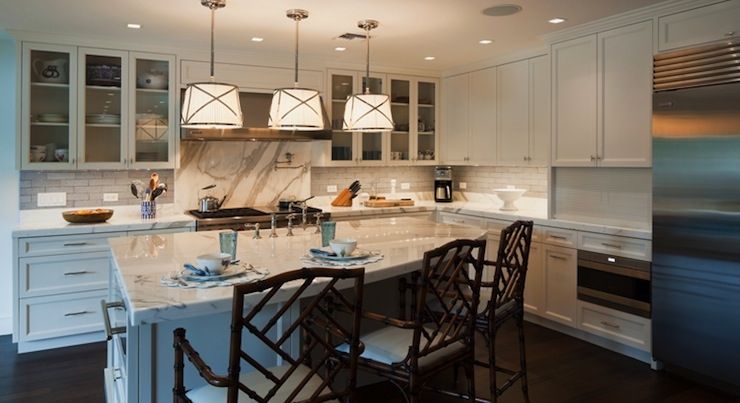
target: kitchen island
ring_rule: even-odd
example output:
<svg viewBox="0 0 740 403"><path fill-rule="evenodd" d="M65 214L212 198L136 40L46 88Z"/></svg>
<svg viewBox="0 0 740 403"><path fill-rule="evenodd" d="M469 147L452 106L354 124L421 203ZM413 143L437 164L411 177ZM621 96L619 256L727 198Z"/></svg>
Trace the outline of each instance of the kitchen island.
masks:
<svg viewBox="0 0 740 403"><path fill-rule="evenodd" d="M228 349L232 287L197 289L168 288L160 285L160 279L180 270L185 262L193 262L198 255L218 250L218 232L199 232L110 239L114 259L110 300L122 302L125 309L111 309L113 327L122 332L114 335L109 346L109 360L106 372L106 389L111 401L163 402L172 400L173 360L172 331L179 326L188 329L188 338L217 373L225 373ZM433 221L411 218L387 218L337 223L336 237L356 238L360 248L380 252L384 257L381 261L366 265L366 304L396 298L397 289L390 280L419 269L424 252L458 238L485 238L485 230L472 227L437 223ZM281 236L277 238L252 239L252 232L239 233L237 259L265 269L274 275L306 266L301 260L309 248L320 245L320 236L310 227L307 231L297 230L294 237ZM188 388L200 386L203 382L191 366L186 364L185 381ZM274 305L265 308L265 315L278 309L282 298L277 294ZM298 313L292 308L284 315L288 321ZM298 352L298 340L292 340L292 352Z"/></svg>

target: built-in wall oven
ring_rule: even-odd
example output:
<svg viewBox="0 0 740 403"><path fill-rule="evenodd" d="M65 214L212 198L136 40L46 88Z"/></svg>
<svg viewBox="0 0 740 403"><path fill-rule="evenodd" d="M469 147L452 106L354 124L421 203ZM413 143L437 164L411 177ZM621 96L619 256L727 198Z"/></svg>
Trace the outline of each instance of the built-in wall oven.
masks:
<svg viewBox="0 0 740 403"><path fill-rule="evenodd" d="M579 250L578 255L577 291L578 299L584 301L648 318L651 316L651 263L649 262L589 251Z"/></svg>

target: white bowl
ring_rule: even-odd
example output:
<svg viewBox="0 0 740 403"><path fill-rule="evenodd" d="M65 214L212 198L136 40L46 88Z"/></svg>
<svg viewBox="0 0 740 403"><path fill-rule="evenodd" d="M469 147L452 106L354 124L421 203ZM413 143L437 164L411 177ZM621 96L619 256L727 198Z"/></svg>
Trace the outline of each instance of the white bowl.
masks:
<svg viewBox="0 0 740 403"><path fill-rule="evenodd" d="M231 255L226 253L214 253L210 254L200 255L196 259L198 269L205 269L212 274L219 274L223 273L226 268L230 264L231 260Z"/></svg>
<svg viewBox="0 0 740 403"><path fill-rule="evenodd" d="M526 189L519 189L512 187L508 188L494 189L494 191L499 198L504 202L504 206L499 209L502 211L517 211L518 209L514 204L526 191Z"/></svg>
<svg viewBox="0 0 740 403"><path fill-rule="evenodd" d="M355 250L357 245L357 241L353 239L336 239L330 241L330 247L338 256L343 257L351 255L354 250Z"/></svg>

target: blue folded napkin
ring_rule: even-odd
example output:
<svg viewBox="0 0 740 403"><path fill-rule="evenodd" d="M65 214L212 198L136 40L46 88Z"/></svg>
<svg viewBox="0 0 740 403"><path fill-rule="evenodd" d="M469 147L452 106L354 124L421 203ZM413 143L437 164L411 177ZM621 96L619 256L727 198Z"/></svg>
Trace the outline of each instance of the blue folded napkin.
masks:
<svg viewBox="0 0 740 403"><path fill-rule="evenodd" d="M312 248L308 250L312 255L316 256L320 256L337 257L336 253L317 248Z"/></svg>

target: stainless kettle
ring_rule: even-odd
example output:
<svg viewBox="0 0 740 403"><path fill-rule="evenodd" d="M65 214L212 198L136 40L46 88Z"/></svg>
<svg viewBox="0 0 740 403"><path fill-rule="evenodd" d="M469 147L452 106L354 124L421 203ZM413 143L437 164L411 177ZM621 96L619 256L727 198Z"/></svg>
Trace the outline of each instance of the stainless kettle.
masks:
<svg viewBox="0 0 740 403"><path fill-rule="evenodd" d="M225 194L221 200L215 197L210 195L206 195L198 198L198 211L203 213L212 212L218 211L225 201L227 197ZM216 187L215 183L202 188L201 191L209 190Z"/></svg>

